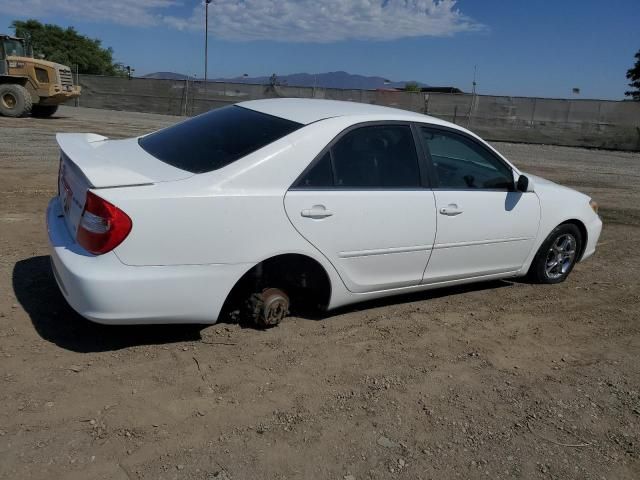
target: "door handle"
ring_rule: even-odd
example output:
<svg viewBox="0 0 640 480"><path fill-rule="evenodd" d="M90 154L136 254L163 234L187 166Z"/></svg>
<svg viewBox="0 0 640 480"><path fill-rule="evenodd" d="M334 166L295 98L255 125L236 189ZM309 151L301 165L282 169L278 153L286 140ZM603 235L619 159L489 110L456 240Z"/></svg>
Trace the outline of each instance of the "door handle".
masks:
<svg viewBox="0 0 640 480"><path fill-rule="evenodd" d="M454 204L450 204L445 207L440 208L439 212L443 215L450 216L456 216L463 213L463 210L458 207L458 205Z"/></svg>
<svg viewBox="0 0 640 480"><path fill-rule="evenodd" d="M321 219L329 217L333 215L332 211L328 210L322 205L315 205L310 209L305 209L301 211L301 216L314 219Z"/></svg>

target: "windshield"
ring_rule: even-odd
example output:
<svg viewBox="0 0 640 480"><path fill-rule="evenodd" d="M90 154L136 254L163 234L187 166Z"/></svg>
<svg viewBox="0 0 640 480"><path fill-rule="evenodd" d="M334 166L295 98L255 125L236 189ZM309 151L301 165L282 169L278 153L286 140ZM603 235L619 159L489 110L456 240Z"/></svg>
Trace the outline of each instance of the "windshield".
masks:
<svg viewBox="0 0 640 480"><path fill-rule="evenodd" d="M27 57L28 55L25 47L22 41L11 39L6 39L2 42L4 43L4 48L6 56L10 56Z"/></svg>
<svg viewBox="0 0 640 480"><path fill-rule="evenodd" d="M229 106L217 109L141 138L138 143L146 151L158 159L180 169L195 173L205 173L221 168L284 137L303 126L298 123L238 106Z"/></svg>

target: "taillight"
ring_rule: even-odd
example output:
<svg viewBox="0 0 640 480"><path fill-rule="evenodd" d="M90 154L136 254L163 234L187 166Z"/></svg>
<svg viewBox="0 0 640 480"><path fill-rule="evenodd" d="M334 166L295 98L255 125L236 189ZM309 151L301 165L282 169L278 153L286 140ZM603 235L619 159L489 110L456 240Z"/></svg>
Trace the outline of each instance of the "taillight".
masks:
<svg viewBox="0 0 640 480"><path fill-rule="evenodd" d="M116 247L127 237L131 230L132 226L132 222L128 215L118 208L90 191L87 191L85 206L79 223L77 235L77 240L80 245L88 251L96 255L104 254L112 250Z"/></svg>

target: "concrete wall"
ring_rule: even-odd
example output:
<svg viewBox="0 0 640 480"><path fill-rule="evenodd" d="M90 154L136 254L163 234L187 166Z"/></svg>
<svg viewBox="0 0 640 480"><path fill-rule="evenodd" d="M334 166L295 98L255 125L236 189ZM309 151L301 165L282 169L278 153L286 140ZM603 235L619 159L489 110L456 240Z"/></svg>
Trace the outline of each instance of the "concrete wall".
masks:
<svg viewBox="0 0 640 480"><path fill-rule="evenodd" d="M212 109L250 99L289 97L334 99L384 105L429 114L469 128L488 140L539 143L640 151L640 102L624 102L593 100L575 100L488 96L480 95L433 94L358 90L348 90L300 87L278 87L225 83L209 83L206 89L203 82L145 79L133 79L93 76L80 76L83 92L79 105L89 107L178 115L194 115Z"/></svg>

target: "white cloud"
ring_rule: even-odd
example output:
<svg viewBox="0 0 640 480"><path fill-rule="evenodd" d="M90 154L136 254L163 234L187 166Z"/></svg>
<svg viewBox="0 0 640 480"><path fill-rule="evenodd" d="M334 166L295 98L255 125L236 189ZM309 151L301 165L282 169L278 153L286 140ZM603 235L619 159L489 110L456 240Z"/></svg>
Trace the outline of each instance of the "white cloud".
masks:
<svg viewBox="0 0 640 480"><path fill-rule="evenodd" d="M460 32L481 30L483 26L461 13L456 7L456 0L214 0L210 5L210 33L220 38L239 41L262 40L315 42L322 43L353 39L376 40L389 40L408 37L431 36L449 36ZM8 13L37 16L56 13L74 18L136 26L166 26L180 30L202 31L204 27L203 2L197 1L191 14L181 16L174 13L171 8L183 4L187 0L119 0L87 2L79 6L76 0L0 0L0 10Z"/></svg>
<svg viewBox="0 0 640 480"><path fill-rule="evenodd" d="M159 13L168 8L183 3L173 0L100 0L88 1L66 0L0 0L0 10L3 14L23 17L38 18L53 15L64 17L74 20L85 20L131 26L154 26L162 23L163 16Z"/></svg>

